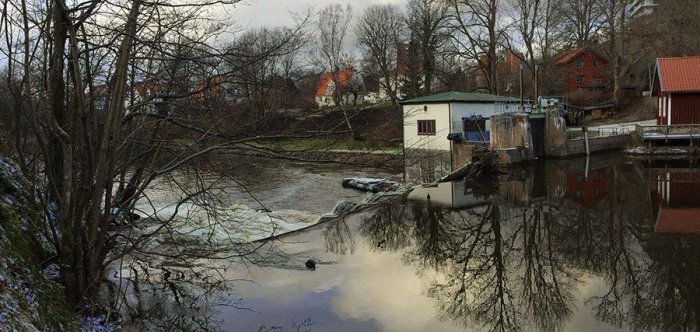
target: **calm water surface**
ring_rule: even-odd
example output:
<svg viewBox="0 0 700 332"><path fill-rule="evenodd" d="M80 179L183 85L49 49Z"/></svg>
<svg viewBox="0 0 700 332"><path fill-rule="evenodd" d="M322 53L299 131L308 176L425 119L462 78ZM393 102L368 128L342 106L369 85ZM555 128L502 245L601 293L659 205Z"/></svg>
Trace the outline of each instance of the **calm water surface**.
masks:
<svg viewBox="0 0 700 332"><path fill-rule="evenodd" d="M698 330L700 323L700 170L694 161L653 161L604 156L595 158L548 162L514 169L498 178L478 184L459 182L415 190L408 196L286 236L263 247L259 262L230 270L228 277L255 281L236 285L229 299L238 300L236 307L218 306L216 317L224 330L237 331L265 330L358 331L551 330L589 331L638 330ZM306 271L303 263L310 258L318 262L316 271Z"/></svg>

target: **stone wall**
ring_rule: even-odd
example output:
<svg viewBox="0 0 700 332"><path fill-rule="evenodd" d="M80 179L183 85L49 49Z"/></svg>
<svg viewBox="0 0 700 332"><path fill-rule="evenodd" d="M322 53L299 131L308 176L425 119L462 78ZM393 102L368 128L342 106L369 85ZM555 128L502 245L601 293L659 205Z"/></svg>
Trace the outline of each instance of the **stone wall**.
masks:
<svg viewBox="0 0 700 332"><path fill-rule="evenodd" d="M421 149L406 149L404 155L405 167L404 169L406 183L431 183L443 176L450 174L453 168L452 167L450 151ZM468 155L471 156L471 150Z"/></svg>
<svg viewBox="0 0 700 332"><path fill-rule="evenodd" d="M562 157L580 155L586 155L585 141L583 138L575 139L568 139L566 132L566 125L564 119L557 110L551 110L546 113L545 146L545 155L552 157ZM629 134L621 135L601 137L589 137L589 152L593 153L610 150L617 150L624 149L628 144L631 137Z"/></svg>
<svg viewBox="0 0 700 332"><path fill-rule="evenodd" d="M529 122L528 115L524 114L514 114L512 115L496 115L491 117L491 136L490 141L491 147L495 149L521 147L532 148L533 145Z"/></svg>
<svg viewBox="0 0 700 332"><path fill-rule="evenodd" d="M502 148L494 149L499 157L499 165L508 165L515 164L531 160L533 159L531 149L527 149L519 147L514 148ZM472 152L473 148L481 144L461 143L453 143L453 154L452 163L453 171L471 162Z"/></svg>
<svg viewBox="0 0 700 332"><path fill-rule="evenodd" d="M472 152L475 146L479 144L467 143L453 143L452 160L452 169L456 170L457 169L471 162Z"/></svg>
<svg viewBox="0 0 700 332"><path fill-rule="evenodd" d="M567 156L567 144L566 123L564 119L560 114L558 110L550 110L546 112L545 129L545 156Z"/></svg>
<svg viewBox="0 0 700 332"><path fill-rule="evenodd" d="M509 115L496 115L491 117L491 133L490 146L498 152L501 164L512 164L535 159L533 145L533 141L528 114L511 114Z"/></svg>

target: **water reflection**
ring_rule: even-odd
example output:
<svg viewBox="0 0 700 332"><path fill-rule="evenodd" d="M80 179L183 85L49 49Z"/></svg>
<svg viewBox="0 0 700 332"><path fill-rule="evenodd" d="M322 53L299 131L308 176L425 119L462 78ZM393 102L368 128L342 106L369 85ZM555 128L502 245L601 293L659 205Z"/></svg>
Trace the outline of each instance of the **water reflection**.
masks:
<svg viewBox="0 0 700 332"><path fill-rule="evenodd" d="M389 330L411 331L492 330L504 331L519 330L699 330L700 316L700 235L695 231L699 221L694 212L700 210L700 175L695 162L634 160L604 156L585 160L551 161L511 170L491 181L450 183L416 189L406 200L401 198L265 243L253 259L234 259L224 273L228 280L249 280L254 282L238 282L207 304L215 312L205 320L222 322L222 330L295 329L303 322L311 322L310 330L354 331ZM176 303L174 292L164 287L166 298L158 303ZM303 264L311 258L318 263L316 271L308 271ZM235 305L226 306L211 303L225 300ZM189 300L177 292L180 301Z"/></svg>
<svg viewBox="0 0 700 332"><path fill-rule="evenodd" d="M700 173L694 169L665 167L661 170L632 161L602 158L594 161L561 161L520 169L500 178L499 185L474 195L474 190L455 190L466 187L459 183L420 189L410 197L416 200L383 205L361 221L359 234L377 251L403 251L403 262L414 267L417 274L434 269L441 276L430 283L426 294L436 302L442 319L459 321L462 325L490 330L559 330L567 327L577 311L590 311L597 320L618 328L634 330L694 330L698 328L700 308L700 239L696 233L700 222ZM338 232L325 232L332 242L352 243L352 234L340 242ZM598 292L587 294L581 290L596 282L603 284Z"/></svg>

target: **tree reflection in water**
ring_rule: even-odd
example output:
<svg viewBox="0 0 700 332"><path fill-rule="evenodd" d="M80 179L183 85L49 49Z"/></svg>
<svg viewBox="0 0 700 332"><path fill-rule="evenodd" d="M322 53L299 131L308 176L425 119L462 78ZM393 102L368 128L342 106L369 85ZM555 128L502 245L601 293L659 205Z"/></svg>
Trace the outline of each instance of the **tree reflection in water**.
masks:
<svg viewBox="0 0 700 332"><path fill-rule="evenodd" d="M648 184L634 172L624 171L618 165L601 170L602 176L609 180L603 198L586 201L550 196L535 203L515 204L494 198L482 206L463 209L450 209L434 206L430 203L396 202L380 206L360 225L360 233L372 247L381 250L404 250L404 263L415 266L418 274L431 269L438 272L428 290L428 295L434 298L444 319L459 321L468 326L478 325L484 329L501 331L520 330L559 330L567 326L574 310L590 310L599 321L634 330L697 330L700 307L700 239L695 235L668 235L656 234L640 226L649 217L642 214L649 209ZM584 308L576 308L573 303L586 283L601 279L606 285L603 291L583 298Z"/></svg>
<svg viewBox="0 0 700 332"><path fill-rule="evenodd" d="M326 245L326 250L329 252L342 255L349 254L353 254L355 250L355 243L351 231L346 222L345 217L341 218L341 219L328 223L323 232Z"/></svg>
<svg viewBox="0 0 700 332"><path fill-rule="evenodd" d="M377 250L389 250L394 251L402 249L410 245L410 232L412 227L405 222L407 210L407 206L403 205L386 204L381 206L373 213L371 222L363 222L360 226L360 231L363 237L368 241L370 248Z"/></svg>

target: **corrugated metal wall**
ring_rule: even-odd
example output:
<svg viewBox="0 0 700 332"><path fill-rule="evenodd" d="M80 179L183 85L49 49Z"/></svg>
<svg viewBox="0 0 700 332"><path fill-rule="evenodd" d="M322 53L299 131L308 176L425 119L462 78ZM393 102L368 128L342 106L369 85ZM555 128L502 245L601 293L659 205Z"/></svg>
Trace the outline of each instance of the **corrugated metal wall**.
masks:
<svg viewBox="0 0 700 332"><path fill-rule="evenodd" d="M671 105L672 109L671 116L671 124L700 124L700 94L673 94L671 97Z"/></svg>

